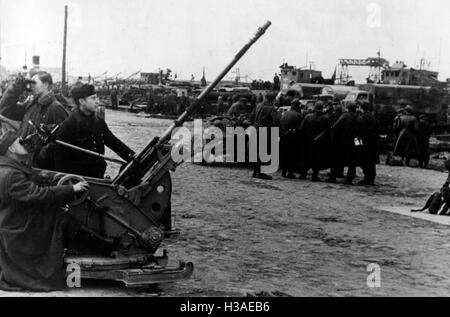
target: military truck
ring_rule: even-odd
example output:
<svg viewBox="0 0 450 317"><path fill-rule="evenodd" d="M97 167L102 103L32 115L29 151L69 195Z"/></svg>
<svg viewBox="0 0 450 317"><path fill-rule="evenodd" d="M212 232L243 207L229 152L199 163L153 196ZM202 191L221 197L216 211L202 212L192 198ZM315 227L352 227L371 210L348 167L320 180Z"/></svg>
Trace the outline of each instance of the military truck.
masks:
<svg viewBox="0 0 450 317"><path fill-rule="evenodd" d="M367 100L370 104L380 124L381 133L386 134L390 134L393 129L393 121L399 110L409 104L413 108L416 115L423 114L427 116L431 124L435 127L442 127L447 125L447 115L449 102L444 90L432 87L396 85L374 84L363 84L358 86L359 90L351 91L342 102L345 104L362 100Z"/></svg>

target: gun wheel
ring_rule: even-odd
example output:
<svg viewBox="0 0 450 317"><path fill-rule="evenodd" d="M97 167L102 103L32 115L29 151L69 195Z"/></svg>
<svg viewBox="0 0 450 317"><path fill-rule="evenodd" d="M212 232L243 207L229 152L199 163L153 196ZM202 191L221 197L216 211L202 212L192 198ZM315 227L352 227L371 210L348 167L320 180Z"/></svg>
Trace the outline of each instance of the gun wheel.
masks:
<svg viewBox="0 0 450 317"><path fill-rule="evenodd" d="M57 184L59 186L73 185L80 182L86 182L86 181L83 177L76 175L66 175L59 180ZM87 191L83 193L76 194L76 199L72 202L68 204L71 206L77 206L83 203L87 198L89 194L89 191Z"/></svg>

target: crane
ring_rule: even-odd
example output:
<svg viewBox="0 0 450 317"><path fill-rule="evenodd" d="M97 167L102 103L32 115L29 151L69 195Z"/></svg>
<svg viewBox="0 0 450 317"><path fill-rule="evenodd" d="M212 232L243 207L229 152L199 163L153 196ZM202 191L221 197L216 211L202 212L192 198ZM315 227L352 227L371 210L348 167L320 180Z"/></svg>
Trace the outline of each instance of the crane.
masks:
<svg viewBox="0 0 450 317"><path fill-rule="evenodd" d="M381 80L381 69L389 67L389 61L383 58L379 55L378 57L371 57L364 59L339 59L339 64L338 66L340 70L338 75L339 84L346 84L350 78L348 68L349 66L366 67L370 67L369 79L373 81L373 82L377 82Z"/></svg>

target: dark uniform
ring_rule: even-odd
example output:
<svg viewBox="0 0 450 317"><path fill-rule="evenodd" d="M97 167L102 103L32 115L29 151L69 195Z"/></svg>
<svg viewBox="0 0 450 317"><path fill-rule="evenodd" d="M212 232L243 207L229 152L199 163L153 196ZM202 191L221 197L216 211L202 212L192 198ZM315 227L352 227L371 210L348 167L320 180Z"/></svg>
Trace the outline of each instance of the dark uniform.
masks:
<svg viewBox="0 0 450 317"><path fill-rule="evenodd" d="M331 126L332 126L339 120L343 113L342 106L340 105L336 105L335 104L334 109L330 115L329 114L330 120ZM340 166L330 166L335 169L334 170L334 177L339 178L345 178L344 173L344 167ZM338 145L333 142L330 141L331 143L330 153L335 153L339 151ZM333 160L330 161L331 165L333 165Z"/></svg>
<svg viewBox="0 0 450 317"><path fill-rule="evenodd" d="M316 107L314 112L306 115L303 121L300 129L301 141L301 179L306 179L306 175L309 169L313 169L312 181L320 181L318 175L321 170L327 167L328 163L329 136L330 124L330 120L328 116L324 115L323 111L323 107Z"/></svg>
<svg viewBox="0 0 450 317"><path fill-rule="evenodd" d="M274 90L278 91L280 88L280 79L278 75L276 73L273 80L274 88Z"/></svg>
<svg viewBox="0 0 450 317"><path fill-rule="evenodd" d="M347 182L351 183L356 175L357 156L355 140L358 136L358 118L356 112L347 112L342 114L340 118L336 121L331 130L331 135L334 153L332 155L331 167L332 165L330 181L334 181L338 175L342 171L343 167L348 167L347 176Z"/></svg>
<svg viewBox="0 0 450 317"><path fill-rule="evenodd" d="M369 112L364 112L361 116L359 121L360 125L360 133L363 144L361 150L359 158L360 166L362 167L364 175L364 180L360 183L363 185L373 185L376 177L376 165L380 163L379 155L378 151L379 133L379 129L378 124L373 113Z"/></svg>
<svg viewBox="0 0 450 317"><path fill-rule="evenodd" d="M427 120L426 116L421 116L419 121L417 137L418 141L420 157L419 162L419 166L424 168L428 168L429 158L429 141L431 133L431 127Z"/></svg>
<svg viewBox="0 0 450 317"><path fill-rule="evenodd" d="M16 161L1 155L0 163L0 288L12 291L26 290L37 291L50 291L65 288L65 276L63 258L63 243L66 238L71 241L78 231L78 225L70 219L67 213L58 208L74 200L74 193L73 186L42 187L35 182L35 172Z"/></svg>
<svg viewBox="0 0 450 317"><path fill-rule="evenodd" d="M62 125L58 133L57 139L64 142L92 151L102 154L105 154L105 145L111 149L127 162L131 161L134 152L130 149L116 137L113 134L109 129L105 121L94 115L87 115L77 108ZM97 178L103 178L107 165L104 159L95 157L91 155L74 150L58 146L58 154L56 158L56 170L62 172Z"/></svg>
<svg viewBox="0 0 450 317"><path fill-rule="evenodd" d="M329 117L330 117L331 125L335 125L333 124L340 118L343 113L342 106L335 106L334 110L331 113Z"/></svg>
<svg viewBox="0 0 450 317"><path fill-rule="evenodd" d="M117 109L118 109L119 102L118 97L118 93L116 89L113 89L111 92L110 98L111 100L112 109L116 110Z"/></svg>
<svg viewBox="0 0 450 317"><path fill-rule="evenodd" d="M271 153L271 130L270 128L278 126L278 123L276 109L270 101L265 101L259 104L258 104L255 110L250 119L253 125L257 129L258 149L257 161L254 167L253 177L258 177L268 179L272 178L271 177L262 173L261 172L261 167L263 164L260 159L259 154L260 135L258 129L261 128L267 128L267 140L265 140L267 145L267 153Z"/></svg>
<svg viewBox="0 0 450 317"><path fill-rule="evenodd" d="M416 159L420 159L419 146L418 147L417 135L419 123L417 119L411 112L411 109L408 112L400 117L395 127L395 130L398 134L398 138L396 142L393 155L403 157L401 158L406 158L405 163L408 167L409 165L410 159L414 158Z"/></svg>
<svg viewBox="0 0 450 317"><path fill-rule="evenodd" d="M146 104L146 113L150 114L151 113L154 111L154 106L155 102L151 93L147 93Z"/></svg>
<svg viewBox="0 0 450 317"><path fill-rule="evenodd" d="M293 107L288 111L284 112L281 117L280 124L280 165L283 176L287 176L294 179L294 172L298 172L299 153L300 144L299 137L299 133L302 121L301 111L297 104L297 108Z"/></svg>

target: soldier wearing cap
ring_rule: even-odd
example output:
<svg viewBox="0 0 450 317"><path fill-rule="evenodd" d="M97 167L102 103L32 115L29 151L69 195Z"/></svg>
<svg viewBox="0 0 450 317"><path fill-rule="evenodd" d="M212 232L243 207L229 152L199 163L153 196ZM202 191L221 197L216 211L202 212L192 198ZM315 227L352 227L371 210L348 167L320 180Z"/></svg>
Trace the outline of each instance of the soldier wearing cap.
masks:
<svg viewBox="0 0 450 317"><path fill-rule="evenodd" d="M6 290L16 290L49 291L63 288L65 284L65 277L63 264L63 243L74 239L82 230L82 226L61 209L59 208L74 200L76 193L88 191L88 184L83 181L74 185L46 187L40 185L36 173L24 164L28 159L28 152L21 144L20 140L14 132L8 131L0 137L0 288Z"/></svg>
<svg viewBox="0 0 450 317"><path fill-rule="evenodd" d="M52 90L53 83L52 76L46 72L41 71L31 75L33 80L27 80L24 78L19 78L8 88L0 102L0 114L9 119L18 123L14 127L18 132L19 137L24 138L35 133L35 128L30 121L37 125L56 125L61 123L68 117L68 113L62 105L57 100ZM39 156L43 145L39 138L34 138L33 151L31 161L32 165L36 167L42 167L42 159L46 159ZM31 83L32 94L24 103L18 103L19 99L26 89L27 85Z"/></svg>
<svg viewBox="0 0 450 317"><path fill-rule="evenodd" d="M95 115L99 104L98 98L95 89L93 85L86 84L79 87L75 87L71 93L77 108L62 125L57 136L58 140L101 154L105 154L105 145L111 149L123 159L128 162L132 160L134 153L131 149L118 139L110 130L104 120ZM58 146L56 158L56 170L63 172L85 176L99 178L103 178L107 165L104 159L100 158L78 151Z"/></svg>

